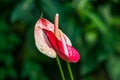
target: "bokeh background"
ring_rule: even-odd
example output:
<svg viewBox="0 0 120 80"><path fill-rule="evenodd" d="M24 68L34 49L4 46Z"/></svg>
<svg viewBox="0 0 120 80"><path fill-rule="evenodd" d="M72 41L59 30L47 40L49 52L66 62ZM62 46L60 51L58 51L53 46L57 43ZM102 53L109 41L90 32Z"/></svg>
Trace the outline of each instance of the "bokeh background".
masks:
<svg viewBox="0 0 120 80"><path fill-rule="evenodd" d="M79 62L74 64L75 63L71 63L71 66L75 80L120 80L120 0L0 0L0 80L61 80L61 77L56 60L57 59L52 59L44 55L38 51L35 45L34 36L34 27L36 22L40 17L40 16L43 11L43 17L51 21L52 22L54 22L54 15L59 12L60 18L60 28L71 40L74 47L80 52L81 58ZM66 65L65 61L61 60L62 66L65 74L66 80L70 80L70 78Z"/></svg>

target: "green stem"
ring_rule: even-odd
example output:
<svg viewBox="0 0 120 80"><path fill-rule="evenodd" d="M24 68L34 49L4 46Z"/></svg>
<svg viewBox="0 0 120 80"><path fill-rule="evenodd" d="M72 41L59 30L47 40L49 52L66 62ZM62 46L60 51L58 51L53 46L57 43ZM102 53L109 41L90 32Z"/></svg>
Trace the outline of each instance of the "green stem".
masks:
<svg viewBox="0 0 120 80"><path fill-rule="evenodd" d="M41 19L43 16L43 11L40 16Z"/></svg>
<svg viewBox="0 0 120 80"><path fill-rule="evenodd" d="M74 79L72 72L70 65L70 63L68 62L66 62L68 69L71 79L71 80L75 80Z"/></svg>
<svg viewBox="0 0 120 80"><path fill-rule="evenodd" d="M65 80L65 78L62 68L59 57L58 56L56 57L59 69L61 74L62 80Z"/></svg>

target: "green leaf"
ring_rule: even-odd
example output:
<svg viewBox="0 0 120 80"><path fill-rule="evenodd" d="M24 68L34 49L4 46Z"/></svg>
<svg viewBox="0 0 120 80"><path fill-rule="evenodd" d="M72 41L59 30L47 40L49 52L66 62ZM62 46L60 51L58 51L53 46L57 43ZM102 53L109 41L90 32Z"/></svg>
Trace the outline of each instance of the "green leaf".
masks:
<svg viewBox="0 0 120 80"><path fill-rule="evenodd" d="M97 32L93 31L87 31L85 35L85 39L87 43L88 47L90 45L91 48L94 44L95 46L95 44L98 40L98 36Z"/></svg>
<svg viewBox="0 0 120 80"><path fill-rule="evenodd" d="M8 67L6 70L8 76L10 76L12 78L16 79L17 78L17 74L14 68L12 67Z"/></svg>
<svg viewBox="0 0 120 80"><path fill-rule="evenodd" d="M98 48L101 46L97 47L97 49L94 48L89 50L88 51L85 56L84 59L80 59L82 60L80 66L80 76L84 76L91 73L98 67L99 63L100 63L106 60L107 58L110 54L110 53L105 50L101 48Z"/></svg>
<svg viewBox="0 0 120 80"><path fill-rule="evenodd" d="M54 15L57 13L60 13L58 14L62 13L62 9L60 5L57 1L58 0L39 0L39 1L41 4L43 12L44 10L43 14L45 11L45 15L46 13L48 17L53 20L54 19Z"/></svg>
<svg viewBox="0 0 120 80"><path fill-rule="evenodd" d="M5 20L0 20L0 32L7 32L9 29L9 27Z"/></svg>
<svg viewBox="0 0 120 80"><path fill-rule="evenodd" d="M114 54L113 54L109 56L105 64L106 65L106 69L108 74L111 79L112 80L120 80L120 56L118 56Z"/></svg>
<svg viewBox="0 0 120 80"><path fill-rule="evenodd" d="M29 77L30 80L49 80L45 75L43 71L42 70L41 66L38 64L34 63L31 61L27 61L23 63L23 69L21 75L22 79L26 79L24 78Z"/></svg>
<svg viewBox="0 0 120 80"><path fill-rule="evenodd" d="M96 16L98 15L94 13L89 11L86 11L85 14L96 26L103 34L106 34L108 32L106 26L102 20L101 21L100 17Z"/></svg>
<svg viewBox="0 0 120 80"><path fill-rule="evenodd" d="M5 62L3 63L7 66L9 66L13 64L13 56L9 54L5 53L7 54L1 53L0 57L0 61Z"/></svg>
<svg viewBox="0 0 120 80"><path fill-rule="evenodd" d="M93 61L89 61L87 62L83 62L83 64L81 64L80 71L80 76L83 76L88 74L92 72L95 68L97 64L97 63Z"/></svg>
<svg viewBox="0 0 120 80"><path fill-rule="evenodd" d="M4 68L0 68L0 80L4 80L6 75L5 70Z"/></svg>
<svg viewBox="0 0 120 80"><path fill-rule="evenodd" d="M80 10L84 11L84 9L88 8L89 4L88 6L89 0L81 0L77 3L75 4L79 4L77 6L78 10ZM77 1L76 0L76 2L77 2Z"/></svg>
<svg viewBox="0 0 120 80"><path fill-rule="evenodd" d="M4 50L8 45L7 42L5 35L1 34L3 35L0 34L0 50Z"/></svg>
<svg viewBox="0 0 120 80"><path fill-rule="evenodd" d="M108 25L111 24L112 17L110 11L111 8L109 4L107 4L107 5L99 7L100 9L100 13L102 13L102 17L103 16L105 20Z"/></svg>
<svg viewBox="0 0 120 80"><path fill-rule="evenodd" d="M17 4L12 13L11 17L11 21L14 22L20 20L22 20L26 22L27 20L27 22L30 21L31 16L32 18L31 14L30 14L34 6L34 0L25 0L21 1L21 2Z"/></svg>

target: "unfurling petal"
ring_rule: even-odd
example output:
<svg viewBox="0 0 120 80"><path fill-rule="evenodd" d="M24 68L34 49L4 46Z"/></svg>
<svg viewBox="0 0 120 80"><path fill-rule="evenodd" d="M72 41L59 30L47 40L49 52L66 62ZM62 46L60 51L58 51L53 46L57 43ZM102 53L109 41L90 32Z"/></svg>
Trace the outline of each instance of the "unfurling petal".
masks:
<svg viewBox="0 0 120 80"><path fill-rule="evenodd" d="M54 24L53 24L47 20L43 18L40 18L37 22L35 26L34 34L35 38L35 43L39 51L48 56L52 58L56 58L56 50L55 52L51 43L48 39L46 34L44 33L43 29L50 31L53 33L54 33ZM67 36L63 33L64 38L66 43L70 45L71 45L71 42Z"/></svg>
<svg viewBox="0 0 120 80"><path fill-rule="evenodd" d="M66 43L66 47L68 52L68 55L65 53L62 41L61 41L57 38L56 37L53 32L43 29L43 30L46 34L49 40L57 54L64 60L68 62L74 62L74 63L79 61L80 57L80 56L77 50L76 51L73 47Z"/></svg>
<svg viewBox="0 0 120 80"><path fill-rule="evenodd" d="M56 58L56 53L52 47L52 46L48 39L46 35L40 28L36 26L35 29L34 33L35 39L35 43L39 51L48 56L52 58Z"/></svg>

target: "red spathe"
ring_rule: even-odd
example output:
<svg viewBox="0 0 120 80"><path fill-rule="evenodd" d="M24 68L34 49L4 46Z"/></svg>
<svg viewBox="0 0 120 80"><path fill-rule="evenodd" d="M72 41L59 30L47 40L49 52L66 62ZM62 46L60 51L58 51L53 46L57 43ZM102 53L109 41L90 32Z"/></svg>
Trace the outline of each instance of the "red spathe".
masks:
<svg viewBox="0 0 120 80"><path fill-rule="evenodd" d="M50 31L43 29L43 30L46 34L49 40L57 54L64 60L68 62L74 62L74 63L79 61L80 57L80 56L77 50L75 49L71 46L67 44L66 45L68 53L68 55L66 55L62 45L62 42L56 38L56 36Z"/></svg>
<svg viewBox="0 0 120 80"><path fill-rule="evenodd" d="M80 55L77 50L72 47L71 42L67 36L63 33L62 32L62 36L64 40L65 45L64 45L62 40L61 42L61 38L59 32L57 37L56 38L54 31L55 27L54 29L54 24L53 24L46 19L42 18L40 18L37 22L35 26L35 32L34 30L35 35L34 33L35 38L35 42L37 47L39 51L48 56L52 58L55 58L56 56L56 54L62 58L64 60L68 62L72 62L75 63L79 61L80 57ZM66 49L68 53L65 52ZM62 47L64 46L67 48Z"/></svg>

